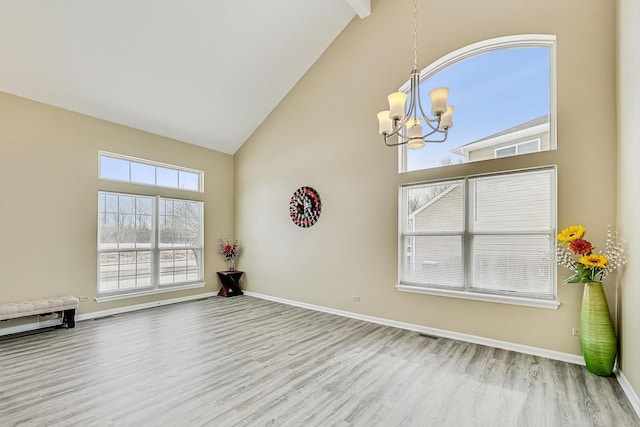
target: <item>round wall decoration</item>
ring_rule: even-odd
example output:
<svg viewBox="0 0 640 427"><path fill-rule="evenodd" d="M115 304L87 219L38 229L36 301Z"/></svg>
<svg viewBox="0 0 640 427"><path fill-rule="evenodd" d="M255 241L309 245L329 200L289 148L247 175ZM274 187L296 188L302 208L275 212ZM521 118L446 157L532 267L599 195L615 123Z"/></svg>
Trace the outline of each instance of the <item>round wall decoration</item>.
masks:
<svg viewBox="0 0 640 427"><path fill-rule="evenodd" d="M309 227L315 224L320 215L321 209L321 202L320 197L314 188L304 186L296 190L290 200L290 215L293 222L300 227Z"/></svg>

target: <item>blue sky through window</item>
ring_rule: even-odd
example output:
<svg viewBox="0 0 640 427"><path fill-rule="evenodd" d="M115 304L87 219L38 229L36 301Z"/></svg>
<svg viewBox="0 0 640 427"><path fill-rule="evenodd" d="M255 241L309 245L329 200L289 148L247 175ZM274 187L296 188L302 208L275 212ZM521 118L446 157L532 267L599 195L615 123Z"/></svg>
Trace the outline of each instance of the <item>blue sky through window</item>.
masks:
<svg viewBox="0 0 640 427"><path fill-rule="evenodd" d="M105 179L170 188L194 191L202 191L201 184L202 171L186 170L178 166L172 167L170 164L165 167L159 165L154 162L141 159L134 160L122 155L122 159L116 154L109 155L105 153L99 154L100 160L100 178Z"/></svg>
<svg viewBox="0 0 640 427"><path fill-rule="evenodd" d="M456 63L424 80L420 85L422 104L426 113L430 108L429 91L442 85L450 89L448 104L455 106L454 127L450 130L447 141L439 144L429 143L419 150L407 150L407 171L441 166L443 159L450 158L453 164L458 163L461 158L450 150L480 139L544 115L549 114L550 104L550 49L546 47L521 47L496 50L476 55Z"/></svg>

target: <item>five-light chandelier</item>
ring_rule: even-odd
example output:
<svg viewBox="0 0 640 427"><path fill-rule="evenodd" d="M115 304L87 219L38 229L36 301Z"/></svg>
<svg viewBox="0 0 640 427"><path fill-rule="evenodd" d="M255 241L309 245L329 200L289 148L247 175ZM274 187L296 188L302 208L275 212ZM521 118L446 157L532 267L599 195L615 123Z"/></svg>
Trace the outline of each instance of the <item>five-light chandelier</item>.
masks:
<svg viewBox="0 0 640 427"><path fill-rule="evenodd" d="M417 0L414 0L414 63L410 78L410 86L409 95L404 92L396 92L388 95L389 110L378 112L379 128L379 133L384 136L384 143L391 147L407 144L408 149L418 149L424 147L426 142L444 142L447 138L449 129L453 127L452 115L455 107L447 104L449 89L444 87L435 88L429 94L432 103L431 112L433 117L429 117L424 111L421 102L419 89L420 83L420 73L417 62ZM397 137L397 142L389 142L390 138ZM423 134L423 121L428 127ZM409 104L406 108L407 96L409 96ZM433 135L440 139L428 139ZM421 118L417 117L420 112Z"/></svg>

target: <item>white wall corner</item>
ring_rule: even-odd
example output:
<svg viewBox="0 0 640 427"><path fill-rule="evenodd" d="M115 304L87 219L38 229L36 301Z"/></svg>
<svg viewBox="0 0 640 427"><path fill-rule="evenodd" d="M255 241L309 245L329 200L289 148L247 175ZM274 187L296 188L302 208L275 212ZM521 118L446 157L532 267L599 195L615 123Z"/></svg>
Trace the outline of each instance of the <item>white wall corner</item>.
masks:
<svg viewBox="0 0 640 427"><path fill-rule="evenodd" d="M371 13L371 0L347 0L347 2L354 10L361 19L368 17Z"/></svg>

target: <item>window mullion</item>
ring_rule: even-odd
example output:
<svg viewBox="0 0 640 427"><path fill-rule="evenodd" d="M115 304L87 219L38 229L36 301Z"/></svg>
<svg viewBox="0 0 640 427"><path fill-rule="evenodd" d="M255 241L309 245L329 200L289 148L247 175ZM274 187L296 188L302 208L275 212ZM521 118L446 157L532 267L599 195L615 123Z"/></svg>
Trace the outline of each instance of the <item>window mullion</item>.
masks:
<svg viewBox="0 0 640 427"><path fill-rule="evenodd" d="M199 267L198 276L204 278L204 218L204 205L199 205L199 213L198 211L199 219L199 234L200 232L199 238L198 247L200 263Z"/></svg>
<svg viewBox="0 0 640 427"><path fill-rule="evenodd" d="M117 287L119 291L121 288L121 264L122 262L121 258L121 254L119 251L117 255L118 256L117 273Z"/></svg>
<svg viewBox="0 0 640 427"><path fill-rule="evenodd" d="M429 232L409 232L401 233L401 237L404 238L408 237L435 236L461 236L465 233L464 232L456 231L448 231L439 233ZM538 234L544 234L542 233L535 233Z"/></svg>
<svg viewBox="0 0 640 427"><path fill-rule="evenodd" d="M160 197L156 196L153 200L153 210L152 225L153 229L152 238L152 245L151 243L152 251L152 287L157 290L159 286L160 269L159 236L159 215Z"/></svg>
<svg viewBox="0 0 640 427"><path fill-rule="evenodd" d="M471 228L471 221L470 210L473 205L471 198L472 193L469 189L469 182L468 178L465 178L463 184L463 208L464 218L463 225L464 227L462 237L463 240L462 245L462 255L464 274L464 289L466 293L470 290L472 269L471 262L471 241L472 237L469 231Z"/></svg>

